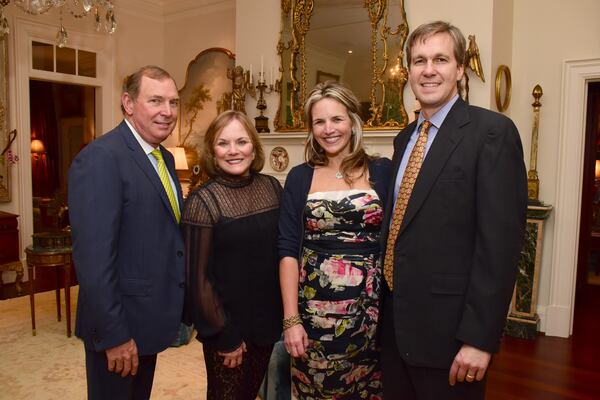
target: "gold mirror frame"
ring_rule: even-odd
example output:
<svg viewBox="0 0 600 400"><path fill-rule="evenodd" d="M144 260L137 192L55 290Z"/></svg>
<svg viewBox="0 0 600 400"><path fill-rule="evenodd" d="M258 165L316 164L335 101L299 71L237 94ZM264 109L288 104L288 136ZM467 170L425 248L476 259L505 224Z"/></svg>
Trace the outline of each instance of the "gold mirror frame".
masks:
<svg viewBox="0 0 600 400"><path fill-rule="evenodd" d="M510 103L511 97L512 84L511 73L509 67L505 65L500 65L497 70L495 82L495 99L497 108L499 112L504 112L508 107ZM504 98L502 98L502 86L504 83Z"/></svg>
<svg viewBox="0 0 600 400"><path fill-rule="evenodd" d="M396 130L401 129L408 124L408 116L404 107L403 94L408 77L408 71L404 62L404 47L409 30L403 0L362 0L366 17L370 26L370 56L371 76L370 91L364 129L371 130L391 129ZM277 48L277 53L280 59L280 78L276 84L280 97L279 106L274 120L275 130L280 131L305 131L302 108L307 94L312 88L307 86L306 36L310 30L310 24L315 8L315 1L320 2L329 0L281 0L281 23L280 38ZM399 22L394 28L388 24L392 12L398 12ZM387 107L387 118L384 117L384 111ZM391 107L393 117L389 116Z"/></svg>

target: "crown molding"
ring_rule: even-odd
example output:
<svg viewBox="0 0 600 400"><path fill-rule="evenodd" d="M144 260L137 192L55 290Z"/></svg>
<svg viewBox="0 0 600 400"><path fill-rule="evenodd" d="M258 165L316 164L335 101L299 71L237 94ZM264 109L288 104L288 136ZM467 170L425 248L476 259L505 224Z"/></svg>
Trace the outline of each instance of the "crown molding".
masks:
<svg viewBox="0 0 600 400"><path fill-rule="evenodd" d="M236 8L235 7L235 0L163 0L164 6L164 14L166 22L171 22L195 16L207 15L217 12Z"/></svg>
<svg viewBox="0 0 600 400"><path fill-rule="evenodd" d="M121 12L165 22L170 22L190 17L211 14L216 12L235 8L235 0L115 0L114 2L117 16Z"/></svg>
<svg viewBox="0 0 600 400"><path fill-rule="evenodd" d="M115 11L115 15L117 19L117 25L119 22L118 17L121 12L133 15L140 17L144 17L159 21L162 21L164 17L164 4L165 0L114 0Z"/></svg>

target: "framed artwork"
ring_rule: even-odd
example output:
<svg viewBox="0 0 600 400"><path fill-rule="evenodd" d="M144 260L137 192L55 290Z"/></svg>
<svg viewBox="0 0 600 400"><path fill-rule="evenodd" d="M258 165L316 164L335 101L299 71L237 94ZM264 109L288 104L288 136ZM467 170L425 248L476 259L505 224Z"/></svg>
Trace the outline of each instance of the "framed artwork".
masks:
<svg viewBox="0 0 600 400"><path fill-rule="evenodd" d="M341 76L322 71L318 70L317 70L316 77L316 83L322 83L328 81L339 81L340 77Z"/></svg>
<svg viewBox="0 0 600 400"><path fill-rule="evenodd" d="M8 202L11 200L10 191L10 162L9 158L11 154L9 150L11 142L14 138L15 132L8 132L9 125L8 122L9 117L8 106L8 61L7 63L8 49L7 37L5 34L0 40L0 202Z"/></svg>
<svg viewBox="0 0 600 400"><path fill-rule="evenodd" d="M235 65L235 56L231 51L221 48L211 48L200 52L188 66L184 86L179 90L180 100L179 131L179 146L200 151L204 135L210 123L218 114L218 105L223 99L226 93L230 92L232 83L227 74L228 69L232 69Z"/></svg>
<svg viewBox="0 0 600 400"><path fill-rule="evenodd" d="M179 139L178 146L184 148L189 169L189 187L190 191L209 178L202 170L199 163L199 155L203 145L204 136L209 125L217 115L221 104L231 95L232 87L232 81L228 77L228 70L232 70L235 66L235 55L230 51L223 48L210 48L201 52L188 64L184 86L179 91L180 100L179 129Z"/></svg>

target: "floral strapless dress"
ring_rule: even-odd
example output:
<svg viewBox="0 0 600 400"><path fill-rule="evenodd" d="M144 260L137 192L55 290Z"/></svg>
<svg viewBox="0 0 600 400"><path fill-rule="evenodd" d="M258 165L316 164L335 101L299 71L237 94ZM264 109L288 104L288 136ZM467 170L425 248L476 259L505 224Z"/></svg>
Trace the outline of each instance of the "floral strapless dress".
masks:
<svg viewBox="0 0 600 400"><path fill-rule="evenodd" d="M375 190L355 190L320 192L309 194L304 212L304 224L305 230L299 282L299 310L310 342L306 358L292 358L292 371L293 393L299 399L380 399L382 395L381 376L379 365L379 352L375 348L375 337L378 319L381 270L379 238L383 212L383 207Z"/></svg>

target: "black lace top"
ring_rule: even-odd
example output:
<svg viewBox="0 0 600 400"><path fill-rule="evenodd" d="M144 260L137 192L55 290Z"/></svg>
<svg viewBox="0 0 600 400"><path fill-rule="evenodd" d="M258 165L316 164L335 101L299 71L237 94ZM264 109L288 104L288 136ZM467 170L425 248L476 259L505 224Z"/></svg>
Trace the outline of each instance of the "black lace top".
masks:
<svg viewBox="0 0 600 400"><path fill-rule="evenodd" d="M186 269L187 281L186 304L184 315L186 322L193 322L201 341L210 341L221 351L231 351L237 348L243 340L262 345L272 344L278 340L281 333L282 310L278 276L277 225L282 187L275 178L260 174L252 174L247 177L220 177L210 180L190 194L186 202L181 222L186 246Z"/></svg>

